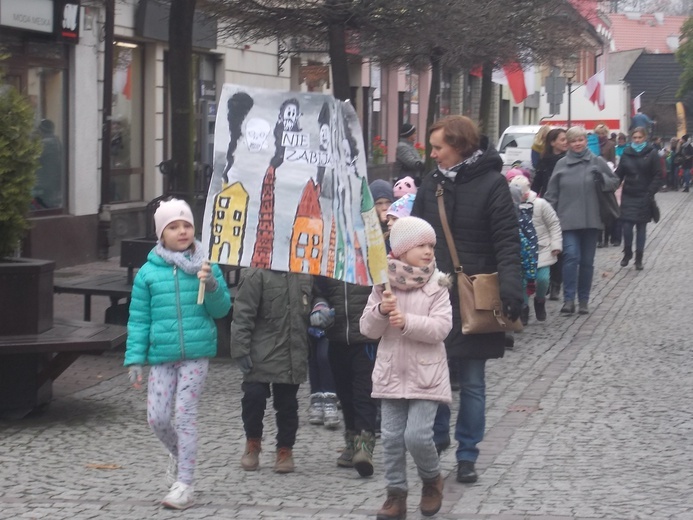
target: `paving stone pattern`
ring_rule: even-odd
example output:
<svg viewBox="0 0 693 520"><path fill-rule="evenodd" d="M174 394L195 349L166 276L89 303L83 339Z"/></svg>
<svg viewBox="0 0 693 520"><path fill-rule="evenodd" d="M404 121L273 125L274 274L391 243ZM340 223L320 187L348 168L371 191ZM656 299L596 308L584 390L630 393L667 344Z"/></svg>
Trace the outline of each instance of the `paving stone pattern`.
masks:
<svg viewBox="0 0 693 520"><path fill-rule="evenodd" d="M548 302L548 320L540 325L531 316L529 326L517 336L516 347L501 360L489 362L487 370L487 436L481 446L478 483L466 486L455 482L455 450L444 452L445 501L436 518L482 520L693 519L693 362L689 353L693 201L683 193L658 194L663 220L649 228L644 271L619 267L620 249L613 247L599 249L590 316L559 317L560 302ZM199 416L200 442L196 483L198 506L182 513L164 510L157 504L166 492L163 480L168 456L147 427L145 393L130 389L120 353L83 357L55 382L56 399L44 410L20 421L0 421L0 519L289 519L372 519L384 498L381 454L376 446L376 473L364 480L351 470L337 468L334 462L342 445L342 433L307 424L308 384L300 387L301 421L295 451L297 472L286 476L272 473L275 433L272 409L268 409L260 471L242 472L239 462L244 442L240 411L240 372L228 359L217 358L212 364ZM80 319L82 310L80 296L56 295L56 315ZM421 518L417 509L421 486L410 462L409 518ZM118 270L117 260L59 271L60 276ZM99 319L109 300L94 297L94 318ZM114 465L115 469L95 469L93 465Z"/></svg>

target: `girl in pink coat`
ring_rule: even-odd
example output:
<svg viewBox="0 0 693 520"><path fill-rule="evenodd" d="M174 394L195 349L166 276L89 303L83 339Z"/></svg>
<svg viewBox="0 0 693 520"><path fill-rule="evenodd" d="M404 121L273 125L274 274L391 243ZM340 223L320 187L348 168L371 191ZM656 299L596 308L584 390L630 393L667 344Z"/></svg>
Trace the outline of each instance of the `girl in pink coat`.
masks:
<svg viewBox="0 0 693 520"><path fill-rule="evenodd" d="M436 235L429 223L416 217L404 217L397 220L392 227L390 237L391 252L388 261L388 272L391 290L378 286L374 287L360 321L361 332L368 337L380 340L372 380L373 384L372 397L381 399L382 413L381 433L387 489L387 498L377 517L384 519L405 518L408 488L406 474L406 450L411 453L423 483L420 507L424 516L434 515L441 508L443 484L437 451L433 439L433 426L438 404L451 402L451 392L444 340L452 328L452 309L449 297L450 278L436 269L434 250Z"/></svg>

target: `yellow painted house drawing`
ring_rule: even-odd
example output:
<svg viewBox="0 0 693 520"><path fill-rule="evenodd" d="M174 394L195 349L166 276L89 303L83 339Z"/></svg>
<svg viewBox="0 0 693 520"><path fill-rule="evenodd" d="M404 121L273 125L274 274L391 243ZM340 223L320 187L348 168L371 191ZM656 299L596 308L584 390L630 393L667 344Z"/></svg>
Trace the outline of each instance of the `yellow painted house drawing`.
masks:
<svg viewBox="0 0 693 520"><path fill-rule="evenodd" d="M212 221L211 242L211 261L233 265L240 265L243 248L243 243L247 221L247 214L249 199L249 194L240 182L236 182L223 188L216 196L214 200L214 215Z"/></svg>

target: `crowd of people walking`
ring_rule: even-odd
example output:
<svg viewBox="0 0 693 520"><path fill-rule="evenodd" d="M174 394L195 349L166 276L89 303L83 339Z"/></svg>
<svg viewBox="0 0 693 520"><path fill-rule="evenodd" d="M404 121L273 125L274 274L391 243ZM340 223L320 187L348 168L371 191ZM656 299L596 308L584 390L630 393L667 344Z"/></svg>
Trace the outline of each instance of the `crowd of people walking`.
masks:
<svg viewBox="0 0 693 520"><path fill-rule="evenodd" d="M546 299L564 299L559 315L588 314L597 245L623 242L623 268L632 260L635 228L635 269L642 270L647 223L659 216L654 196L662 184L662 162L644 127L635 127L626 143L610 141L607 127L598 126L599 155L587 147L587 132L581 127L545 129L533 148L533 169L517 167L504 174L499 154L470 118L450 115L434 123L428 131L434 168L422 178L423 162L412 145L417 130L409 123L402 126L397 153L403 172L394 185L384 179L371 182L370 189L388 250L388 283L372 287L350 284L336 279L253 268L243 269L234 298L230 353L243 374L241 408L246 443L239 447L239 466L247 472L262 469L263 433L267 402L271 398L276 420L273 471L283 474L295 472L294 445L302 414L297 397L300 385L310 378L310 403L305 422L335 430L343 426L344 446L335 459L335 466L355 470L361 478L374 475L377 438L381 445L386 498L376 517L381 520L406 518L409 483L406 473L406 452L410 452L423 485L419 508L424 516L436 515L442 504L444 488L439 456L455 439L456 481L469 484L478 481L476 465L485 430L487 360L501 358L514 343L510 332L465 332L457 273L470 276L497 275L498 312L510 323L529 324L531 297L536 321L547 321ZM169 491L161 503L168 508L185 509L194 504L194 472L197 441L196 416L210 358L216 354L215 319L228 314L232 301L218 265L210 266L200 243L195 240L193 213L184 201L162 201L154 216L159 242L136 277L133 288L125 361L133 386L142 387L145 365L150 365L147 389L147 419L169 454ZM675 153L685 159L667 161L670 169L693 162L693 145L677 143ZM606 218L604 203L621 189L620 215ZM451 409L453 387L459 394L458 409ZM204 289L203 305L197 304L200 280ZM690 164L683 183L686 191L690 182Z"/></svg>

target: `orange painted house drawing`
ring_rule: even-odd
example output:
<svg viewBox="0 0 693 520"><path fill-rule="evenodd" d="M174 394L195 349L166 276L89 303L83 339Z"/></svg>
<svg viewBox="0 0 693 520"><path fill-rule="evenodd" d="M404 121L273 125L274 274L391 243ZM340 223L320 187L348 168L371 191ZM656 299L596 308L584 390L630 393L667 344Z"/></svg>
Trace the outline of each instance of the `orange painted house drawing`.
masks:
<svg viewBox="0 0 693 520"><path fill-rule="evenodd" d="M311 274L320 274L321 270L324 225L318 198L320 188L313 180L309 180L304 189L296 213L290 244L290 250L289 267L291 272L301 272Z"/></svg>

